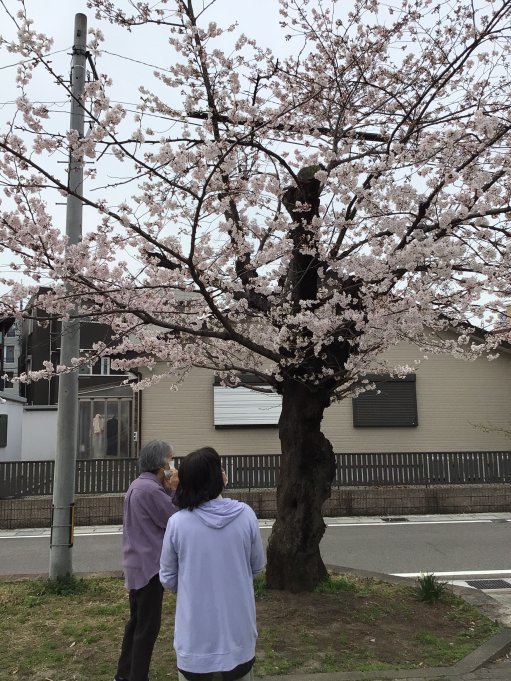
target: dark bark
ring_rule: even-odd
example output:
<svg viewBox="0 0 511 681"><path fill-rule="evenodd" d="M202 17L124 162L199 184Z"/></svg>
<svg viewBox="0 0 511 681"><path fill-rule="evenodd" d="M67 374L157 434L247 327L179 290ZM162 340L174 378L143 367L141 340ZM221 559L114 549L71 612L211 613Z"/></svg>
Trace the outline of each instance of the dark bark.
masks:
<svg viewBox="0 0 511 681"><path fill-rule="evenodd" d="M281 461L280 478L277 490L277 519L273 527L267 551L267 581L269 588L287 590L293 592L310 591L328 575L320 554L319 545L325 529L322 513L322 504L330 497L331 483L335 474L335 459L331 444L320 431L324 411L330 402L329 390L317 390L292 379L285 379L282 391L283 398L279 429L281 444Z"/></svg>

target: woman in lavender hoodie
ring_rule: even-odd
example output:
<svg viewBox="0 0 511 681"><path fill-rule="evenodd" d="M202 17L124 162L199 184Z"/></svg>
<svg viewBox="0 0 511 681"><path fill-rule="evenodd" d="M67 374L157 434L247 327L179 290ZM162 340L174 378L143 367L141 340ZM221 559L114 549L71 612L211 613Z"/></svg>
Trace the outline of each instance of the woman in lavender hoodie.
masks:
<svg viewBox="0 0 511 681"><path fill-rule="evenodd" d="M210 681L214 672L221 672L223 681L251 678L257 637L253 577L264 569L265 561L257 519L252 509L244 503L222 497L224 479L219 454L209 446L191 453L183 459L179 468L179 483L175 498L180 510L169 519L163 542L160 566L160 580L164 587L177 593L174 642L180 681Z"/></svg>

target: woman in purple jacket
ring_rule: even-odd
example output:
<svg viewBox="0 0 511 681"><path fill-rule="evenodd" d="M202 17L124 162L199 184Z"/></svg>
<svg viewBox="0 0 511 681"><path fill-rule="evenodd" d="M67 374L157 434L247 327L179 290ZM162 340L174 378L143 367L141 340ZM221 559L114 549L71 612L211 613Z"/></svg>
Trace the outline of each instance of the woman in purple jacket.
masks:
<svg viewBox="0 0 511 681"><path fill-rule="evenodd" d="M266 565L257 519L252 509L244 503L222 497L224 478L219 455L213 448L205 447L193 452L183 459L179 468L179 482L175 499L180 510L169 519L163 543L160 566L160 580L164 587L177 593L174 642L180 681L208 681L214 671L222 673L223 681L251 678L257 637L253 579Z"/></svg>
<svg viewBox="0 0 511 681"><path fill-rule="evenodd" d="M171 499L177 486L177 474L172 463L173 447L164 441L155 440L146 444L140 451L139 460L140 476L129 486L124 503L123 534L123 567L126 587L129 591L130 616L125 629L117 671L114 681L148 681L148 672L154 646L159 632L161 621L163 590L159 580L159 560L163 538L169 517L178 510Z"/></svg>

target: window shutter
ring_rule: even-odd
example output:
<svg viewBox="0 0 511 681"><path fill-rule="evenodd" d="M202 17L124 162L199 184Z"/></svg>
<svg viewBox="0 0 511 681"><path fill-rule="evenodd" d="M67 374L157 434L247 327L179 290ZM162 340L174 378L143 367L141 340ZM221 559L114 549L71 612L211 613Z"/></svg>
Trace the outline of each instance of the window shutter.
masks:
<svg viewBox="0 0 511 681"><path fill-rule="evenodd" d="M218 377L214 379L214 428L260 426L277 426L280 416L282 397L276 393L266 393L239 386L235 388L231 388L222 386ZM247 372L238 374L244 384L262 387L267 387L261 377Z"/></svg>
<svg viewBox="0 0 511 681"><path fill-rule="evenodd" d="M367 376L368 379L376 384L376 389L363 393L356 398L352 400L353 408L353 427L414 427L418 425L418 419L416 393L416 375L410 375L402 379L398 379L382 376Z"/></svg>

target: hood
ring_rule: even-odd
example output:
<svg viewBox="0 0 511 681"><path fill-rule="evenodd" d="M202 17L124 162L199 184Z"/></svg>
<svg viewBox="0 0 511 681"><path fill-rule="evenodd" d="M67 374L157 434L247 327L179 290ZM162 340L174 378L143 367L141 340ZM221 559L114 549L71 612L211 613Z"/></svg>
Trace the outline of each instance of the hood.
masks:
<svg viewBox="0 0 511 681"><path fill-rule="evenodd" d="M194 512L206 526L217 529L221 529L227 525L242 513L245 505L236 500L230 499L217 498L204 503L192 511Z"/></svg>

